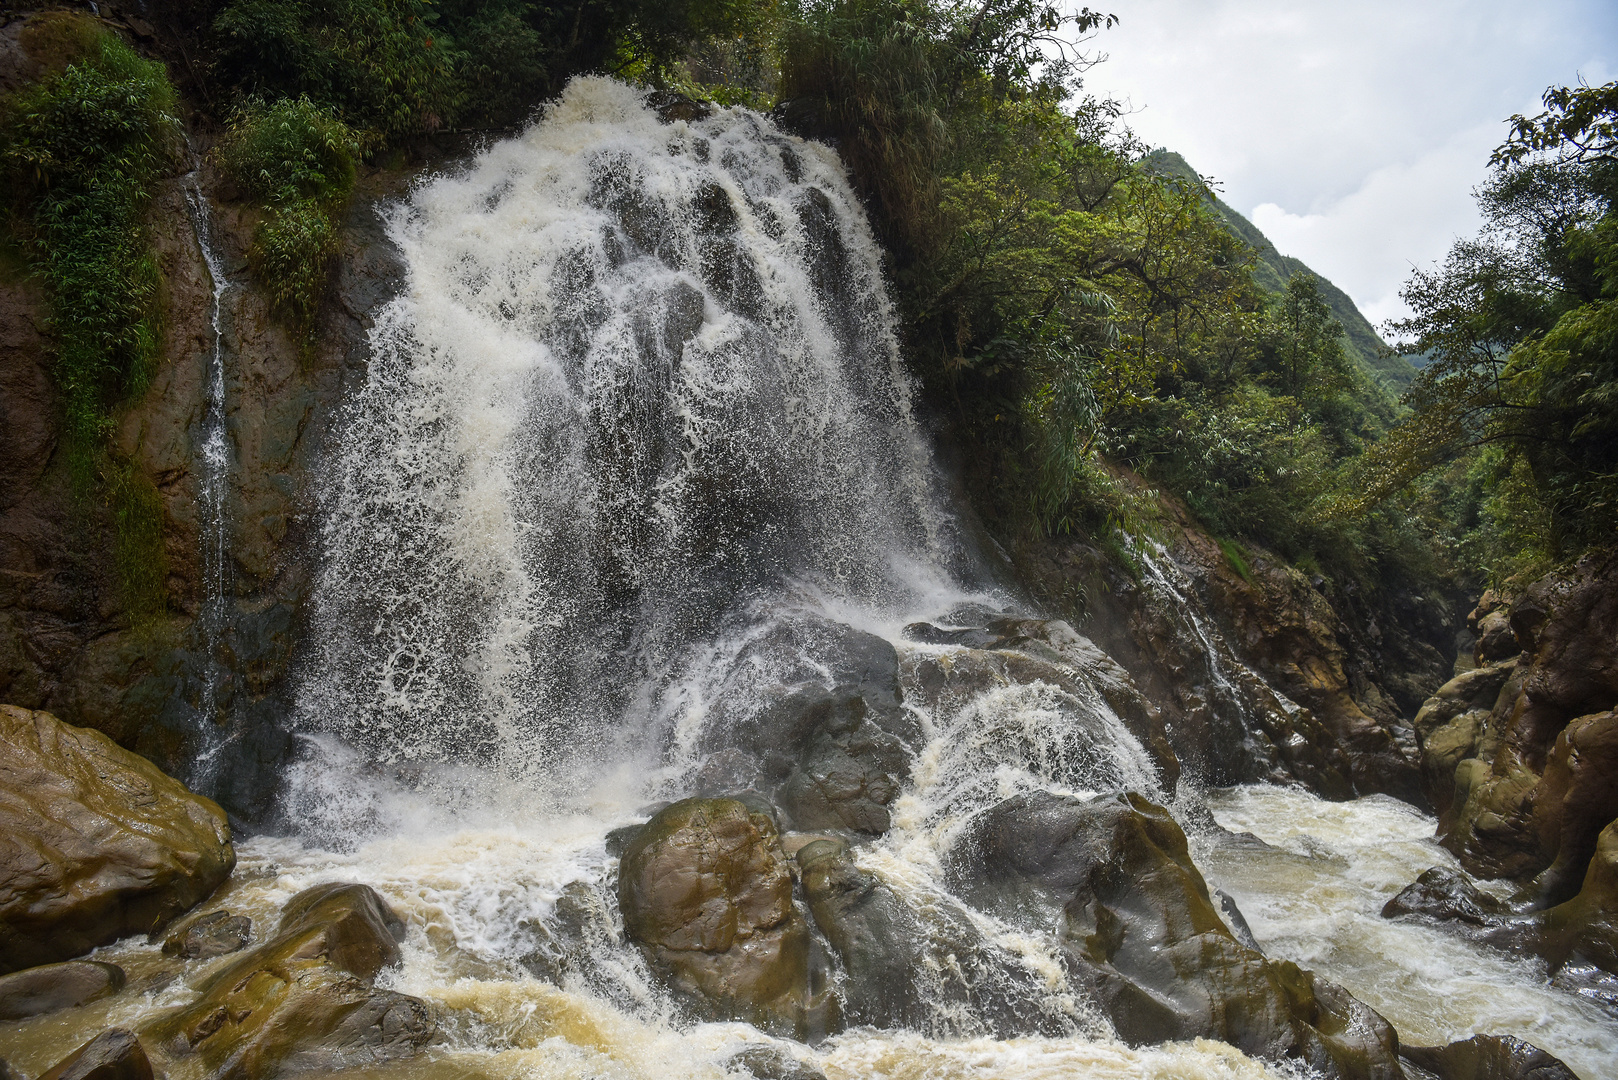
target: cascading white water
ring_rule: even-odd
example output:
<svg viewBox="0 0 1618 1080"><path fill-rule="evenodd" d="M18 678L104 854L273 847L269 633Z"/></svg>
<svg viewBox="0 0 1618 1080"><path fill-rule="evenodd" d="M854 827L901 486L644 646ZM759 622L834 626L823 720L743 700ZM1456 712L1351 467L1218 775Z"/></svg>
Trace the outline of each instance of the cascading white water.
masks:
<svg viewBox="0 0 1618 1080"><path fill-rule="evenodd" d="M699 123L664 124L623 84L580 79L527 135L493 147L464 172L423 186L390 227L409 267L408 289L379 316L368 378L345 412L343 449L326 531L326 568L317 592L319 656L300 702L304 718L387 757L468 760L554 774L558 758L584 748L602 755L603 732L660 737L623 718L678 679L693 647L751 621L775 599L809 587L857 604L891 608L916 590L907 568L960 562L932 489L929 459L912 417L876 244L830 150L777 134L757 115L736 110Z"/></svg>
<svg viewBox="0 0 1618 1080"><path fill-rule="evenodd" d="M1431 866L1458 869L1456 859L1433 839L1435 820L1403 802L1380 795L1334 804L1302 791L1272 786L1250 786L1214 793L1208 802L1216 820L1230 831L1254 834L1266 844L1233 842L1228 834L1201 837L1193 847L1210 883L1231 894L1269 954L1293 960L1339 983L1392 1020L1406 1044L1439 1044L1480 1034L1511 1033L1557 1055L1586 1080L1618 1075L1618 1020L1597 1003L1549 983L1542 960L1491 950L1419 917L1383 918L1380 913L1387 900ZM1492 883L1501 898L1512 890L1507 882Z"/></svg>

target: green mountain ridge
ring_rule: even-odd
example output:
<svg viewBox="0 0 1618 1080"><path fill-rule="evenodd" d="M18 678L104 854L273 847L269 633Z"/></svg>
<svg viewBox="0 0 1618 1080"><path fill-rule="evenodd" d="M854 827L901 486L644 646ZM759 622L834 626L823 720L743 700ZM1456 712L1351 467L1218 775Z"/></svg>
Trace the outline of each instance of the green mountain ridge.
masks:
<svg viewBox="0 0 1618 1080"><path fill-rule="evenodd" d="M1344 346L1363 370L1379 379L1395 398L1407 388L1418 370L1404 357L1391 353L1372 325L1346 293L1298 259L1281 254L1272 242L1250 221L1210 191L1208 196L1230 232L1254 250L1257 258L1253 279L1269 293L1281 294L1290 279L1303 272L1318 278L1321 295L1344 330ZM1145 167L1161 175L1177 176L1200 183L1202 178L1179 153L1159 148L1145 158Z"/></svg>

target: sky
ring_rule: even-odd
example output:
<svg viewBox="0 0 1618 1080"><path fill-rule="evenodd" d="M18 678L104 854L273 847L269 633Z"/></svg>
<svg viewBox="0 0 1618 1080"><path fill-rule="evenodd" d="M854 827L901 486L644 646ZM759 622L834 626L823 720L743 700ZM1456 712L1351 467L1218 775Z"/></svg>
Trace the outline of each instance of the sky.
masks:
<svg viewBox="0 0 1618 1080"><path fill-rule="evenodd" d="M1118 14L1121 21L1085 46L1109 57L1086 76L1086 90L1126 100L1132 110L1126 121L1147 144L1177 150L1200 172L1213 178L1223 198L1262 229L1283 254L1295 256L1348 292L1374 325L1406 313L1397 292L1413 267L1440 262L1456 238L1473 234L1480 223L1470 192L1486 178L1488 154L1505 138L1507 116L1541 111L1540 95L1551 84L1604 83L1618 76L1618 3L1613 0L1290 0L1088 0L1091 8Z"/></svg>

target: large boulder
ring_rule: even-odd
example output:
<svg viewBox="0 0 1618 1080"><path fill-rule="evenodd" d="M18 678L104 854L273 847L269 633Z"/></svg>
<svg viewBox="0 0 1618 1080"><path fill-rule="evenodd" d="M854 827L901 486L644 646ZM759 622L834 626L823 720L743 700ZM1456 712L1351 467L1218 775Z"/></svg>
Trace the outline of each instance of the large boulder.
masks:
<svg viewBox="0 0 1618 1080"><path fill-rule="evenodd" d="M703 1015L740 1018L766 1029L806 1039L823 1035L835 1022L834 999L815 976L809 927L793 903L793 878L773 820L766 810L735 799L687 799L661 810L627 842L620 861L619 898L626 937L639 944L648 961Z"/></svg>
<svg viewBox="0 0 1618 1080"><path fill-rule="evenodd" d="M1387 901L1381 911L1384 918L1393 918L1409 915L1421 916L1439 921L1457 921L1478 927L1491 926L1509 911L1504 903L1478 889L1465 875L1442 867L1432 867L1419 876L1417 880Z"/></svg>
<svg viewBox="0 0 1618 1080"><path fill-rule="evenodd" d="M1399 1078L1397 1035L1382 1017L1340 988L1288 962L1274 962L1239 940L1221 918L1190 855L1184 835L1167 811L1132 793L1084 799L1041 792L1016 796L993 807L970 826L950 853L947 869L952 888L974 905L1024 925L1053 925L1062 938L1073 976L1088 987L1125 1041L1137 1044L1202 1037L1223 1040L1250 1054L1272 1060L1299 1059L1326 1077Z"/></svg>
<svg viewBox="0 0 1618 1080"><path fill-rule="evenodd" d="M790 826L800 829L834 829L876 835L889 829L891 803L909 776L911 754L919 748L919 727L914 716L903 707L898 654L888 640L822 619L783 618L733 660L733 673L711 709L701 747L711 755L698 780L698 795L721 795L749 788L770 799Z"/></svg>
<svg viewBox="0 0 1618 1080"><path fill-rule="evenodd" d="M1042 978L1015 959L990 948L964 908L952 905L946 897L931 897L924 912L915 910L879 878L858 866L848 845L834 839L820 839L807 844L796 853L805 894L815 923L841 961L842 975L838 989L845 1021L853 1025L962 1033L986 1028L1001 1036L1064 1033L1064 1017L1028 1006L1049 996Z"/></svg>
<svg viewBox="0 0 1618 1080"><path fill-rule="evenodd" d="M192 793L144 759L125 750L99 732L64 724L48 713L0 705L0 852L0 973L71 958L126 935L155 932L212 893L228 876L236 861L225 814L214 802Z"/></svg>
<svg viewBox="0 0 1618 1080"><path fill-rule="evenodd" d="M988 620L983 627L945 628L923 622L905 627L906 637L924 644L959 646L944 653L920 652L906 659L906 677L921 703L931 710L935 725L943 724L996 688L1042 684L1058 689L1077 707L1072 718L1075 736L1116 744L1117 734L1101 730L1079 731L1083 727L1094 727L1103 704L1143 748L1164 789L1172 789L1179 777L1180 763L1167 735L1163 714L1140 690L1126 670L1064 621L1003 618Z"/></svg>
<svg viewBox="0 0 1618 1080"><path fill-rule="evenodd" d="M306 889L286 904L275 937L208 976L195 1001L149 1022L139 1034L168 1064L227 1080L258 1080L298 1073L322 1073L345 1067L373 1064L411 1056L437 1037L437 1019L425 1001L374 987L375 976L399 962L405 924L369 886L337 883Z"/></svg>

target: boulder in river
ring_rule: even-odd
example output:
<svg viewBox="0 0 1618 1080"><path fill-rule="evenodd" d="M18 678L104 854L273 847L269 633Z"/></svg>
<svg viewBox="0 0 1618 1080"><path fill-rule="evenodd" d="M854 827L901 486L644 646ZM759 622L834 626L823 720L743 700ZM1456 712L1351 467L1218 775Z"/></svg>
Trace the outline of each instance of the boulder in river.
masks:
<svg viewBox="0 0 1618 1080"><path fill-rule="evenodd" d="M156 931L212 893L226 878L236 862L225 814L214 802L192 793L143 758L123 749L99 732L64 724L48 713L0 705L0 849L0 973L71 958L126 935Z"/></svg>
<svg viewBox="0 0 1618 1080"><path fill-rule="evenodd" d="M275 937L210 975L194 1002L153 1020L140 1033L167 1061L178 1063L195 1056L209 1075L236 1080L259 1080L296 1073L316 1073L409 1057L438 1037L437 1023L430 1006L418 999L373 987L376 975L399 962L405 924L369 886L337 883L305 889L286 904Z"/></svg>
<svg viewBox="0 0 1618 1080"><path fill-rule="evenodd" d="M227 911L213 911L193 920L167 937L163 945L163 954L190 959L208 959L240 950L250 942L252 934L252 922L248 917L232 915Z"/></svg>
<svg viewBox="0 0 1618 1080"><path fill-rule="evenodd" d="M69 961L26 969L0 977L0 1021L10 1021L78 1006L115 993L125 985L126 978L124 970L115 964L89 961Z"/></svg>
<svg viewBox="0 0 1618 1080"><path fill-rule="evenodd" d="M134 1034L127 1030L114 1028L101 1033L74 1053L41 1075L37 1080L154 1080L154 1070L144 1048Z"/></svg>
<svg viewBox="0 0 1618 1080"><path fill-rule="evenodd" d="M810 930L793 902L793 879L773 821L767 812L735 799L687 799L661 810L629 840L620 861L619 898L626 934L680 993L708 1015L742 1018L763 1028L807 1039L825 1033L835 1023L834 1007L824 985L814 985Z"/></svg>
<svg viewBox="0 0 1618 1080"><path fill-rule="evenodd" d="M1091 990L1123 1039L1135 1045L1201 1037L1223 1040L1253 1055L1273 1060L1299 1059L1326 1077L1398 1078L1397 1036L1384 1018L1340 988L1288 962L1271 961L1239 940L1219 917L1202 876L1191 861L1185 836L1168 812L1132 792L1086 799L1038 792L1009 798L980 816L951 851L947 868L952 888L975 906L1023 924L1055 923L1074 975Z"/></svg>
<svg viewBox="0 0 1618 1080"><path fill-rule="evenodd" d="M1442 867L1432 867L1419 876L1416 881L1388 900L1381 911L1384 918L1393 918L1405 915L1420 915L1442 921L1456 920L1475 926L1486 926L1510 910L1503 902L1479 890L1464 874Z"/></svg>
<svg viewBox="0 0 1618 1080"><path fill-rule="evenodd" d="M1440 1080L1580 1080L1559 1058L1512 1036L1479 1035L1443 1047L1406 1046L1401 1048L1401 1057Z"/></svg>

